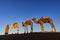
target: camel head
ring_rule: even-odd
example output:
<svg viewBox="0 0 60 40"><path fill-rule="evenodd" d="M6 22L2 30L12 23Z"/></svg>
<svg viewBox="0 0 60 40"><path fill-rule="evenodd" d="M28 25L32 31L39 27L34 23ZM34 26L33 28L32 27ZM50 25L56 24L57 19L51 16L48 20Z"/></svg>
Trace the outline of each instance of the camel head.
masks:
<svg viewBox="0 0 60 40"><path fill-rule="evenodd" d="M26 23L24 22L22 22L22 26L25 27L26 25Z"/></svg>
<svg viewBox="0 0 60 40"><path fill-rule="evenodd" d="M35 22L33 23L37 23L37 22L36 18L32 18L32 20Z"/></svg>

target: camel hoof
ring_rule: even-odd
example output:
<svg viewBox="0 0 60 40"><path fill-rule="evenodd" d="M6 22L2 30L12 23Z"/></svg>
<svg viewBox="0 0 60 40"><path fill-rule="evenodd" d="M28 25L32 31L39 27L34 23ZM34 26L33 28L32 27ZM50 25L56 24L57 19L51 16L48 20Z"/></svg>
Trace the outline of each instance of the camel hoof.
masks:
<svg viewBox="0 0 60 40"><path fill-rule="evenodd" d="M48 32L46 31L40 31L43 32Z"/></svg>
<svg viewBox="0 0 60 40"><path fill-rule="evenodd" d="M55 31L49 31L52 32L57 32Z"/></svg>
<svg viewBox="0 0 60 40"><path fill-rule="evenodd" d="M32 33L31 31L30 33Z"/></svg>
<svg viewBox="0 0 60 40"><path fill-rule="evenodd" d="M28 32L27 31L27 33L28 33Z"/></svg>
<svg viewBox="0 0 60 40"><path fill-rule="evenodd" d="M46 30L45 32L47 32Z"/></svg>

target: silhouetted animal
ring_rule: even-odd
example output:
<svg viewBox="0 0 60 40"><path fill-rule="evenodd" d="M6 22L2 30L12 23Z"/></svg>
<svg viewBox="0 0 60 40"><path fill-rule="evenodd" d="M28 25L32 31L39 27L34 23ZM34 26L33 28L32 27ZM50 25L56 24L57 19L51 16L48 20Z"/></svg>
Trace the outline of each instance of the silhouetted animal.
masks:
<svg viewBox="0 0 60 40"><path fill-rule="evenodd" d="M18 29L17 31L19 32L19 26L18 22L13 23L15 24L10 24L10 28L14 29L13 30L13 33L16 33L14 32L17 27Z"/></svg>
<svg viewBox="0 0 60 40"><path fill-rule="evenodd" d="M32 33L33 31L33 24L31 20L26 20L28 21L22 22L22 24L24 27L24 33L28 32L28 29L27 29L30 24L31 30Z"/></svg>
<svg viewBox="0 0 60 40"><path fill-rule="evenodd" d="M44 23L49 23L50 24L52 28L52 32L56 32L56 29L53 23L52 19L47 16L43 17L42 17L38 20L35 19L37 18L33 18L31 19L35 22L34 23L42 25L41 26L41 32L45 32L44 28L43 24L44 26Z"/></svg>

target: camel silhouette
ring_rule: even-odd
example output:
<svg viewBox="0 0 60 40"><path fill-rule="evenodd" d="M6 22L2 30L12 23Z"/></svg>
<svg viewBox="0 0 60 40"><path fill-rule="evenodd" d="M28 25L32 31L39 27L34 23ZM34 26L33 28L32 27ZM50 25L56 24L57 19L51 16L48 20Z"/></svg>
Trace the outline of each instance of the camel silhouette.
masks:
<svg viewBox="0 0 60 40"><path fill-rule="evenodd" d="M13 30L13 35L15 33L15 29L18 28L17 31L18 34L19 30L19 23L17 22L13 23L15 24L10 24L10 28L14 29Z"/></svg>
<svg viewBox="0 0 60 40"><path fill-rule="evenodd" d="M31 19L35 22L34 23L42 25L41 26L41 32L46 32L44 29L44 23L49 23L51 25L52 31L50 32L56 32L56 29L53 23L52 19L47 16L43 16L45 17L42 17L38 20L35 19L37 18L33 18Z"/></svg>
<svg viewBox="0 0 60 40"><path fill-rule="evenodd" d="M28 34L28 30L29 29L27 29L30 24L31 30L32 33L33 31L33 24L31 20L26 20L28 21L22 22L22 24L24 28L24 33L26 33L27 32Z"/></svg>

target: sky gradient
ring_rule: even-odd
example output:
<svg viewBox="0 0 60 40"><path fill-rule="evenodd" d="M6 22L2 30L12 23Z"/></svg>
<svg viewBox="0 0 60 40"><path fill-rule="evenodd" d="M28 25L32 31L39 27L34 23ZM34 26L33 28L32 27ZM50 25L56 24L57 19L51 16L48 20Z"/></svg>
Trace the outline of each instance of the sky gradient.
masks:
<svg viewBox="0 0 60 40"><path fill-rule="evenodd" d="M16 22L17 21L20 25L20 33L24 32L24 29L22 25L22 22L24 22L29 19L31 20L33 18L37 18L37 20L40 19L41 16L48 16L52 19L55 26L56 26L56 30L60 32L60 1L58 0L0 0L0 35L3 34L4 34L6 25L8 24L8 25L12 23L12 24ZM41 29L39 24L35 24L33 25L34 27L34 32L40 32ZM49 30L51 30L51 26L48 24L44 24L45 30L51 31ZM10 35L12 33L12 29L10 29L9 32ZM30 32L30 27L28 27L28 28Z"/></svg>

